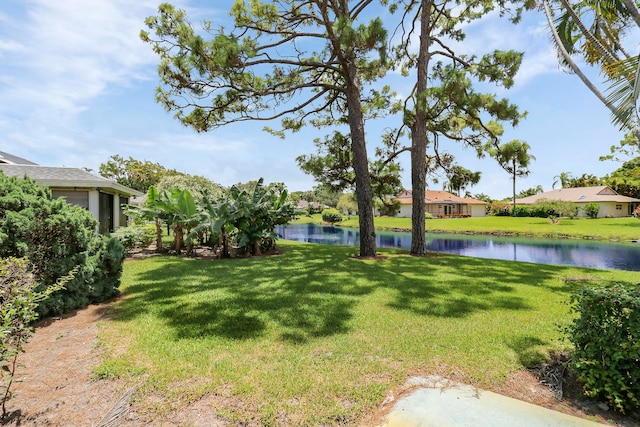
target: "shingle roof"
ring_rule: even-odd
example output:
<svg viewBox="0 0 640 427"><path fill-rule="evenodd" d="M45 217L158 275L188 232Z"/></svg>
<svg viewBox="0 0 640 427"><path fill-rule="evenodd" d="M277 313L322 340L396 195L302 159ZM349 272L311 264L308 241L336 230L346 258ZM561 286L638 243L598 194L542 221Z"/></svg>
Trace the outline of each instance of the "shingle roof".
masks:
<svg viewBox="0 0 640 427"><path fill-rule="evenodd" d="M36 163L30 161L20 157L1 151L0 152L0 164L5 164L28 165L36 165Z"/></svg>
<svg viewBox="0 0 640 427"><path fill-rule="evenodd" d="M37 184L50 187L96 188L113 189L124 195L131 196L144 194L138 191L127 187L105 178L97 176L78 168L58 167L54 167L35 165L0 164L0 170L9 176L28 177L36 181Z"/></svg>
<svg viewBox="0 0 640 427"><path fill-rule="evenodd" d="M480 200L460 197L445 191L433 190L425 190L425 204L467 204L471 205L475 204L480 205L484 205L487 203ZM412 205L412 190L404 190L397 198L401 204Z"/></svg>
<svg viewBox="0 0 640 427"><path fill-rule="evenodd" d="M520 199L516 199L516 204L532 204L541 199L568 201L578 203L603 202L640 202L640 199L636 199L631 197L619 195L614 190L607 186L596 186L592 187L563 188L549 191Z"/></svg>

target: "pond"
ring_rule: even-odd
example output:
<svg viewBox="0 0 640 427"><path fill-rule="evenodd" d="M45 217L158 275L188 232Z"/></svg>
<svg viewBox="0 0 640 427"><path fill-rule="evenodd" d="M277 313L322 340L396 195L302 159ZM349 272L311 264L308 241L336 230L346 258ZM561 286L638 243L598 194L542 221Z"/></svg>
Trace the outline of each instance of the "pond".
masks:
<svg viewBox="0 0 640 427"><path fill-rule="evenodd" d="M501 237L481 235L469 235L434 233L427 233L427 249L431 251L483 258L529 262L541 264L567 265L572 266L635 271L640 271L640 243L615 243L598 241L519 238ZM276 231L281 238L290 240L331 245L359 246L359 232L357 228L323 226L311 224L295 224L284 226L278 226ZM410 232L376 231L377 248L394 248L410 250L411 236Z"/></svg>

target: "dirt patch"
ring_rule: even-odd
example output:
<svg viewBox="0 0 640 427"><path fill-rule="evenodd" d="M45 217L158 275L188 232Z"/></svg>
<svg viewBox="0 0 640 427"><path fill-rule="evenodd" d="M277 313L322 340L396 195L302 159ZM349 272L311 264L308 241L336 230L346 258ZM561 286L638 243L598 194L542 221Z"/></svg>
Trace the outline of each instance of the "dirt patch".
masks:
<svg viewBox="0 0 640 427"><path fill-rule="evenodd" d="M26 352L19 356L20 365L16 377L19 381L12 386L14 397L8 401L7 409L10 413L8 426L65 426L96 425L118 400L123 391L124 385L119 381L92 381L92 368L100 362L100 352L97 346L98 321L105 318L106 305L94 305L86 309L76 311L62 318L49 319L37 325L36 333L26 347Z"/></svg>
<svg viewBox="0 0 640 427"><path fill-rule="evenodd" d="M232 407L237 404L230 395L209 394L194 402L189 402L177 408L167 408L166 414L160 419L144 409L136 406L135 388L121 380L94 379L92 369L100 363L101 351L97 346L98 321L108 322L110 305L103 304L76 311L66 316L45 321L37 325L37 330L20 359L21 366L16 374L19 381L12 386L15 395L8 403L9 417L3 424L9 426L121 426L212 426L217 427L231 425L213 415L219 407ZM536 371L521 371L515 373L506 381L492 391L565 413L614 425L628 427L640 425L639 418L623 417L605 409L597 404L580 398L576 387L570 383L565 387L563 400L557 400L557 389L541 384ZM390 400L384 402L379 410L364 419L365 425L372 425L394 401L411 391L398 389L390 392ZM280 419L280 425L295 425L295 420ZM162 406L162 397L158 396L158 404ZM154 397L146 396L147 402Z"/></svg>

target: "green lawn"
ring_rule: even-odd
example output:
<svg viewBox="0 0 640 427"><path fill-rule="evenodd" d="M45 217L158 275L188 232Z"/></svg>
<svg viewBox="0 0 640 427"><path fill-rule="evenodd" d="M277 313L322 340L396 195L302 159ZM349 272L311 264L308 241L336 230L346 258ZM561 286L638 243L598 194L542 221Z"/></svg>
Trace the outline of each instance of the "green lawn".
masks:
<svg viewBox="0 0 640 427"><path fill-rule="evenodd" d="M385 260L362 260L351 257L357 249L279 241L282 255L260 258L204 261L169 257L158 257L125 263L121 289L126 297L115 304L111 321L101 323L100 341L106 356L96 373L100 377L125 377L133 384L141 384L135 410L148 411L158 420L170 409L205 396L216 398L218 415L234 424L249 423L267 425L355 425L380 404L388 391L415 374L438 374L488 388L496 387L512 372L542 361L551 350L567 348L557 326L568 322L568 297L572 289L585 283L584 279L640 282L640 273L594 270L461 257L441 254L423 258L411 257L402 251L380 250Z"/></svg>
<svg viewBox="0 0 640 427"><path fill-rule="evenodd" d="M589 219L584 218L572 219L561 219L558 224L552 224L549 219L541 218L521 218L486 216L488 217L431 219L426 221L427 232L438 232L491 234L516 235L538 237L586 238L601 240L619 240L623 241L640 240L640 220L631 217L627 218L611 218ZM411 218L375 217L375 226L379 229L392 229L411 230ZM321 215L317 215L300 217L295 223L322 223ZM343 226L358 227L358 217L350 217L337 225Z"/></svg>

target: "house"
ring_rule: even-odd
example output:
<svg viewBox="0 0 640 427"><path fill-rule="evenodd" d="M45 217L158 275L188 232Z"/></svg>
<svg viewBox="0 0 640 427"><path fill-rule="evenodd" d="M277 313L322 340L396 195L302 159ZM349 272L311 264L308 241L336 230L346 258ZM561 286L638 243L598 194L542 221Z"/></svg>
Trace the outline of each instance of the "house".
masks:
<svg viewBox="0 0 640 427"><path fill-rule="evenodd" d="M486 202L474 199L460 197L445 191L431 190L427 190L425 193L426 212L438 218L447 217L484 217L486 214ZM405 190L396 197L400 204L400 209L397 217L411 217L412 211L412 190Z"/></svg>
<svg viewBox="0 0 640 427"><path fill-rule="evenodd" d="M585 217L584 207L589 203L598 203L600 207L597 217L623 217L630 216L635 208L640 205L640 199L620 195L608 186L595 186L591 187L561 188L516 200L516 205L530 205L541 199L567 201L575 203L579 208L579 216Z"/></svg>
<svg viewBox="0 0 640 427"><path fill-rule="evenodd" d="M127 224L127 218L123 213L123 205L129 204L129 198L133 196L141 196L143 193L77 168L41 166L22 158L0 151L0 169L6 176L28 177L34 180L38 185L50 187L53 198L65 197L68 203L80 206L90 211L99 223L99 233L107 233Z"/></svg>

